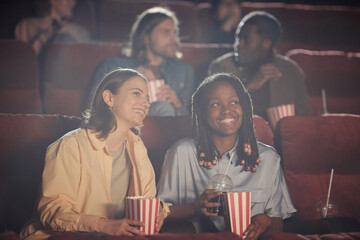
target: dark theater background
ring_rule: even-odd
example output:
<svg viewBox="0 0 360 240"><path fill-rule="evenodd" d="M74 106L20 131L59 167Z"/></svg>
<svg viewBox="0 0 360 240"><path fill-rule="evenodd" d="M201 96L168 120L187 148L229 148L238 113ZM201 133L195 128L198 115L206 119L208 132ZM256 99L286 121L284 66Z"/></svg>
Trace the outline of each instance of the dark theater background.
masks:
<svg viewBox="0 0 360 240"><path fill-rule="evenodd" d="M122 55L128 41L130 29L138 14L150 7L159 5L166 6L175 12L180 21L180 32L182 59L193 67L197 84L206 77L208 68L212 60L234 49L231 43L208 43L214 33L214 20L211 0L181 1L131 0L77 0L72 21L86 28L90 35L91 41L84 43L50 43L39 57L29 44L15 40L14 30L16 25L21 19L36 16L32 0L1 0L0 5L0 239L19 239L19 231L26 221L32 217L44 165L44 157L47 146L68 132L80 126L82 113L87 108L94 72L103 60ZM276 51L296 62L304 72L306 88L314 116L294 116L282 118L274 129L260 116L253 117L257 139L275 148L281 157L284 173L294 205L298 211L295 220L284 228L287 233L265 233L262 239L360 239L360 88L360 0L312 0L262 1L241 1L242 16L256 10L266 11L274 15L282 24L283 33ZM175 117L146 117L141 133L141 137L147 149L158 180L166 150L178 139L192 135L190 116ZM337 206L334 218L321 218L316 210L317 203L327 195L331 168L334 171L331 196ZM227 233L189 235L172 234L164 236L140 237L135 239L239 239L234 235ZM58 233L51 239L87 239L84 235ZM132 238L113 237L120 240ZM105 239L114 239L109 236Z"/></svg>

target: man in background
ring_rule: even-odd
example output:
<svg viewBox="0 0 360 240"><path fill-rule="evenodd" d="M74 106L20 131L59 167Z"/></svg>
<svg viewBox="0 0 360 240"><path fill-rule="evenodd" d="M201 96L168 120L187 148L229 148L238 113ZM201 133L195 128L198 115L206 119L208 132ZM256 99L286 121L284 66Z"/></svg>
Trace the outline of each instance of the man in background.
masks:
<svg viewBox="0 0 360 240"><path fill-rule="evenodd" d="M267 109L281 105L292 104L294 105L296 115L311 115L311 110L304 80L304 76L303 72L295 62L286 57L276 54L274 49L280 38L281 34L281 26L278 20L274 16L262 11L256 11L250 13L243 18L239 24L235 35L234 52L228 53L214 60L210 65L209 70L209 74L220 72L226 72L231 73L237 76L242 80L249 91L253 100L254 114L259 115L268 121Z"/></svg>
<svg viewBox="0 0 360 240"><path fill-rule="evenodd" d="M149 116L181 116L190 114L190 102L191 96L194 90L194 72L190 65L180 60L179 43L179 36L178 20L173 12L168 9L161 7L153 7L141 13L132 27L130 38L130 48L126 56L105 60L97 70L95 76L95 87L98 84L104 75L117 68L129 68L134 69L145 75L149 82L148 83L151 105L149 109Z"/></svg>

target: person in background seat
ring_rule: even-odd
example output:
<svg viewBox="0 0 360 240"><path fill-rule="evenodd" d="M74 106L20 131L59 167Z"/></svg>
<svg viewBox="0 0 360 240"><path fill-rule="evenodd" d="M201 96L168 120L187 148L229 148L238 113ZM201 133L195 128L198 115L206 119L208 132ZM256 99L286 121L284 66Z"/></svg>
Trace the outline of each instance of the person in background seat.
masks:
<svg viewBox="0 0 360 240"><path fill-rule="evenodd" d="M161 7L153 7L140 14L132 27L130 35L130 50L121 57L105 60L98 68L95 74L92 94L98 83L105 74L117 68L130 68L135 69L147 77L148 81L151 105L149 111L149 116L178 116L189 115L190 111L190 99L195 87L194 73L192 67L188 64L180 60L179 43L179 36L178 20L173 12L168 9Z"/></svg>
<svg viewBox="0 0 360 240"><path fill-rule="evenodd" d="M295 111L295 115L312 115L304 79L304 73L296 63L288 58L275 53L275 48L281 36L281 26L278 20L274 16L262 11L256 11L248 14L242 19L238 26L235 37L234 47L234 51L221 56L213 61L210 65L209 70L209 74L221 72L226 72L234 74L242 80L245 86L249 91L252 98L254 109L254 114L259 115L268 121L267 108L288 104L294 104Z"/></svg>
<svg viewBox="0 0 360 240"><path fill-rule="evenodd" d="M53 42L86 42L90 41L90 36L87 30L81 26L70 22L73 15L73 9L76 3L76 0L35 0L35 6L38 17L28 18L24 19L18 23L15 29L15 39L29 43L34 49L37 54L40 54L46 44Z"/></svg>
<svg viewBox="0 0 360 240"><path fill-rule="evenodd" d="M235 33L242 16L242 13L240 4L241 0L216 0L211 2L212 6L211 10L212 10L214 25L214 31L211 35L208 40L209 43L232 43L234 38Z"/></svg>

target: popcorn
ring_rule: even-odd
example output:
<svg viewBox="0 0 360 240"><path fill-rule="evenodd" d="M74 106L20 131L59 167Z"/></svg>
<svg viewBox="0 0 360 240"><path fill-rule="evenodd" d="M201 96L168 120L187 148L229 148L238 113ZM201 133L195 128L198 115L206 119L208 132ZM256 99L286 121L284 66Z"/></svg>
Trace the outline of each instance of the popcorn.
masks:
<svg viewBox="0 0 360 240"><path fill-rule="evenodd" d="M275 129L278 121L282 118L286 117L287 116L294 116L295 114L295 109L294 104L286 104L288 105L284 105L268 108L266 111L272 128Z"/></svg>

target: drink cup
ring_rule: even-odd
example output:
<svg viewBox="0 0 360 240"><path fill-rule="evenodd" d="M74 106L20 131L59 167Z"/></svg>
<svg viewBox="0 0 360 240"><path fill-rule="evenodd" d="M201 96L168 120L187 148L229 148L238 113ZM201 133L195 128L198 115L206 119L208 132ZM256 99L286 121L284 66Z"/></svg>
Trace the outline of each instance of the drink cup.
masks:
<svg viewBox="0 0 360 240"><path fill-rule="evenodd" d="M144 223L144 226L137 228L141 231L148 235L155 234L156 224L156 219L159 215L160 199L158 198L148 198L141 196L136 197L126 197L126 212L125 214L126 218L136 220Z"/></svg>
<svg viewBox="0 0 360 240"><path fill-rule="evenodd" d="M207 211L211 213L214 213L220 216L223 216L223 209L222 205L218 207L208 208ZM209 202L216 203L221 203L221 195L218 196L213 198L209 200Z"/></svg>
<svg viewBox="0 0 360 240"><path fill-rule="evenodd" d="M318 217L321 218L334 217L336 214L336 206L335 201L331 198L330 197L328 202L326 197L325 197L319 201L316 205L316 212ZM328 204L328 205L326 204L327 202Z"/></svg>
<svg viewBox="0 0 360 240"><path fill-rule="evenodd" d="M266 111L272 128L275 129L278 121L282 118L283 118L287 116L294 116L295 114L295 109L294 104L288 104L284 105L268 108Z"/></svg>
<svg viewBox="0 0 360 240"><path fill-rule="evenodd" d="M239 192L237 193L229 192L222 195L222 199L224 211L224 220L227 231L232 232L238 235L243 239L243 233L250 224L251 212L251 192Z"/></svg>
<svg viewBox="0 0 360 240"><path fill-rule="evenodd" d="M208 189L215 189L223 192L224 193L230 192L232 190L233 184L233 183L230 177L226 175L222 174L217 174L211 178L209 183L208 185ZM217 214L221 216L223 215L223 209L222 204L221 206L207 209L208 212ZM214 202L221 203L221 195L218 196L213 198L208 201L210 202Z"/></svg>

